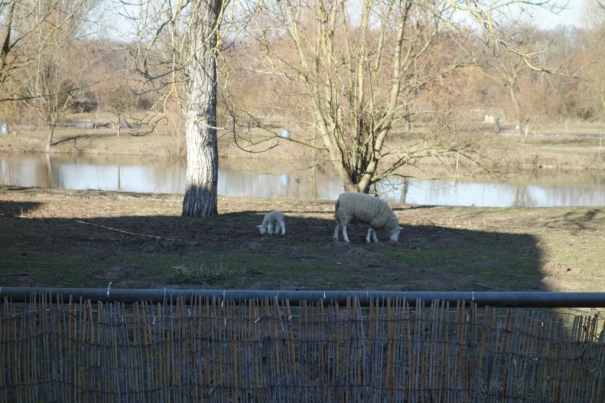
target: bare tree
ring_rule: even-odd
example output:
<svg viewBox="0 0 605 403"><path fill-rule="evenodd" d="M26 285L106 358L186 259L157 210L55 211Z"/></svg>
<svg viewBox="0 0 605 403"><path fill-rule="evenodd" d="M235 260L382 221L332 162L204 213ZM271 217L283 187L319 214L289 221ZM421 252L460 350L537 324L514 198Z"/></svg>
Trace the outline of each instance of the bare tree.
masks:
<svg viewBox="0 0 605 403"><path fill-rule="evenodd" d="M45 122L49 127L49 132L46 144L45 151L48 152L52 145L54 133L58 121L68 110L74 93L77 89L74 79L74 74L66 72L63 60L60 53L56 53L52 55L41 59L32 73L32 78L24 88L27 95L26 103L37 112L42 122Z"/></svg>
<svg viewBox="0 0 605 403"><path fill-rule="evenodd" d="M175 2L161 0L154 2L145 2L141 13L130 17L138 24L139 39L138 46L134 53L137 57L139 73L162 95L160 102L163 112L171 104L179 105L186 116L185 128L187 148L187 161L186 184L182 215L190 217L210 217L217 214L218 151L217 146L217 59L221 45L220 29L229 0L179 0Z"/></svg>
<svg viewBox="0 0 605 403"><path fill-rule="evenodd" d="M548 1L532 1L512 0L499 3L475 1L383 1L365 0L358 2L335 0L322 1L284 0L267 4L264 13L253 20L247 31L252 47L263 56L252 59L246 68L255 73L269 76L298 95L297 110L308 126L307 133L317 133L317 137L292 136L289 140L314 148L325 150L348 190L368 193L372 185L393 174L400 168L423 158L452 159L457 167L460 160L471 158L475 144L470 136L458 136L464 132L452 116L454 109L441 101L454 100L453 92L444 91L445 83L464 67L476 63L475 46L480 40L504 44L498 24L501 9L514 4L523 5L539 4L548 5ZM429 132L418 137L398 135L411 115L433 114ZM470 24L459 21L460 11L472 16ZM439 102L433 102L428 94L441 94ZM478 22L484 30L478 34L472 25ZM416 107L423 102L428 102L429 109ZM511 46L521 54L524 50Z"/></svg>
<svg viewBox="0 0 605 403"><path fill-rule="evenodd" d="M543 74L551 73L560 70L560 66L550 68L540 71L530 68L534 66L544 66L547 60L547 51L550 45L549 40L545 38L546 32L540 32L535 26L515 21L506 30L510 41L515 44L515 48L510 49L504 46L486 48L486 54L481 63L484 73L492 80L507 91L512 109L512 113L516 122L519 135L527 136L530 122L541 109L535 107L543 104L545 102L535 103L536 97L543 93L543 89L537 83L536 78Z"/></svg>
<svg viewBox="0 0 605 403"><path fill-rule="evenodd" d="M587 3L583 17L584 23L588 28L584 30L579 42L582 45L577 48L577 56L581 64L581 81L588 90L590 95L590 101L595 111L605 118L605 4L601 1L597 3Z"/></svg>
<svg viewBox="0 0 605 403"><path fill-rule="evenodd" d="M122 83L110 94L108 104L111 111L117 118L117 137L119 137L122 125L125 123L124 116L128 111L132 109L135 104L135 95L129 87L127 83Z"/></svg>
<svg viewBox="0 0 605 403"><path fill-rule="evenodd" d="M89 64L86 54L86 49L78 43L87 29L90 29L88 17L98 3L94 0L75 0L66 2L43 1L37 2L31 11L32 15L27 22L32 26L32 32L27 35L28 42L22 44L21 54L27 55L26 62L19 67L21 83L15 97L24 102L37 112L41 120L50 126L46 149L47 153L52 145L54 132L57 122L69 109L74 94L84 87L81 77Z"/></svg>
<svg viewBox="0 0 605 403"><path fill-rule="evenodd" d="M0 86L4 90L0 94L0 101L9 101L20 100L27 96L19 93L20 83L23 79L23 70L39 63L41 58L53 53L59 48L67 45L56 38L60 37L73 39L85 29L91 30L91 26L97 18L91 18L91 11L98 7L102 1L96 0L71 0L67 1L51 0L30 1L26 0L7 0L0 3Z"/></svg>

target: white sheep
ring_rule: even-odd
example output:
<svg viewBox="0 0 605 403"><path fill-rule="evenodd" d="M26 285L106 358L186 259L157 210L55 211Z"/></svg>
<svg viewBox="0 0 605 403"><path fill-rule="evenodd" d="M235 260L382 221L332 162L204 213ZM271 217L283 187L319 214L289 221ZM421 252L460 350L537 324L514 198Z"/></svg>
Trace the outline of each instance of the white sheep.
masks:
<svg viewBox="0 0 605 403"><path fill-rule="evenodd" d="M275 211L273 210L266 214L261 225L257 225L257 229L258 227L261 235L267 233L271 235L274 231L272 226L275 225L275 233L279 235L280 227L283 236L286 232L284 220L284 215L279 211Z"/></svg>
<svg viewBox="0 0 605 403"><path fill-rule="evenodd" d="M375 197L367 194L357 193L343 193L338 198L335 205L335 217L337 224L334 234L334 240L338 241L338 236L339 228L342 228L343 237L345 242L350 242L345 228L353 219L367 224L370 226L365 242L370 243L372 237L374 242L378 242L375 230L384 230L388 232L391 241L397 241L399 234L402 229L399 225L399 220L384 200Z"/></svg>

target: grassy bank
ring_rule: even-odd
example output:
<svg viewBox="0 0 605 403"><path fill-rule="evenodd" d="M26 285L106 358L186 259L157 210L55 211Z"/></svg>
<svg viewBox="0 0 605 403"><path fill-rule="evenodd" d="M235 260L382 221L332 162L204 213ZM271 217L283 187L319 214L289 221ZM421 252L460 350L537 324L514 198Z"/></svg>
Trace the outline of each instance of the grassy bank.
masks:
<svg viewBox="0 0 605 403"><path fill-rule="evenodd" d="M219 197L219 216L211 219L187 219L180 216L182 196L115 193L109 192L29 189L0 186L0 242L2 246L0 284L5 286L106 287L110 281L113 288L161 288L166 287L199 288L365 290L420 290L603 291L605 287L605 208L571 208L519 209L393 206L404 227L399 243L364 244L365 226L355 225L349 230L350 244L332 241L334 227L332 202L234 197ZM255 227L269 209L279 209L286 214L287 235L283 236L261 236Z"/></svg>
<svg viewBox="0 0 605 403"><path fill-rule="evenodd" d="M529 136L525 141L510 130L499 136L488 135L489 129L485 128L486 134L477 140L477 153L474 157L486 167L498 167L497 171L513 172L520 169L582 169L605 170L605 145L602 125L585 123L566 126L552 125ZM87 154L120 154L149 156L162 159L182 158L186 155L185 139L181 129L173 124L163 123L157 126L155 131L148 133L143 129L123 129L119 138L115 127L109 125L96 129L89 128L63 127L56 128L50 153ZM279 146L262 153L248 153L236 145L232 134L219 131L219 156L224 159L277 159L286 160L295 158L307 161L315 156L313 151L295 143L284 140L272 139L249 148L260 152L279 142ZM44 152L48 135L48 127L14 126L17 135L0 135L0 152ZM389 147L410 143L418 143L421 132L411 132L393 133ZM75 121L91 121L90 115L77 115L69 119ZM424 164L443 164L438 159L425 158L418 163ZM252 137L256 142L264 136L259 129L252 129ZM113 118L109 115L98 118L102 123ZM280 132L280 124L276 121L274 131Z"/></svg>

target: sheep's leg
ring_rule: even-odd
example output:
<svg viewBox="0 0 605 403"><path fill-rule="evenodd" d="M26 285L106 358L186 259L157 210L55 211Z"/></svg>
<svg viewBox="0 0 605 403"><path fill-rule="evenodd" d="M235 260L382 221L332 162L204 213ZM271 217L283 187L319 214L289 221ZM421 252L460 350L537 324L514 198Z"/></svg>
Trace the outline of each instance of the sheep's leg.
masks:
<svg viewBox="0 0 605 403"><path fill-rule="evenodd" d="M267 233L270 235L274 234L273 233L273 223L270 223L267 228Z"/></svg>
<svg viewBox="0 0 605 403"><path fill-rule="evenodd" d="M371 227L369 227L366 239L366 243L371 243L373 237L373 242L378 242L378 240L375 229L374 229Z"/></svg>
<svg viewBox="0 0 605 403"><path fill-rule="evenodd" d="M281 228L282 234L283 235L285 235L286 231L285 226L285 224L283 220L278 222L280 223L279 224Z"/></svg>
<svg viewBox="0 0 605 403"><path fill-rule="evenodd" d="M372 230L371 226L368 230L367 236L366 239L366 243L371 243L371 238Z"/></svg>
<svg viewBox="0 0 605 403"><path fill-rule="evenodd" d="M338 237L340 226L340 225L337 221L337 223L334 234L334 240L337 241L338 241Z"/></svg>
<svg viewBox="0 0 605 403"><path fill-rule="evenodd" d="M343 225L342 228L343 238L345 242L349 243L349 240L346 229L346 225Z"/></svg>

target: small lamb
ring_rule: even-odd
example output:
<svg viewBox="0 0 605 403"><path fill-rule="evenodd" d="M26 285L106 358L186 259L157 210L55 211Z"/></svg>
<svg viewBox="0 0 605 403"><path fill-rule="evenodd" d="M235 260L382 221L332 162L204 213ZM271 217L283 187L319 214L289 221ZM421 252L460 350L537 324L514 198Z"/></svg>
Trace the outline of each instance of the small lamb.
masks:
<svg viewBox="0 0 605 403"><path fill-rule="evenodd" d="M279 235L280 227L283 236L286 232L284 220L284 215L279 211L275 211L273 210L266 214L263 220L262 224L257 226L259 228L260 234L265 234L266 232L271 235L273 234L273 223L275 226L275 233Z"/></svg>
<svg viewBox="0 0 605 403"><path fill-rule="evenodd" d="M353 219L366 223L370 226L366 239L367 244L371 242L372 237L374 242L378 242L376 234L376 230L384 230L388 232L391 240L397 242L399 234L402 229L399 225L399 220L384 200L375 197L367 194L357 193L343 193L338 198L335 205L335 217L337 224L334 234L334 240L338 241L338 236L339 228L342 228L343 237L345 242L350 242L346 231L346 227Z"/></svg>

